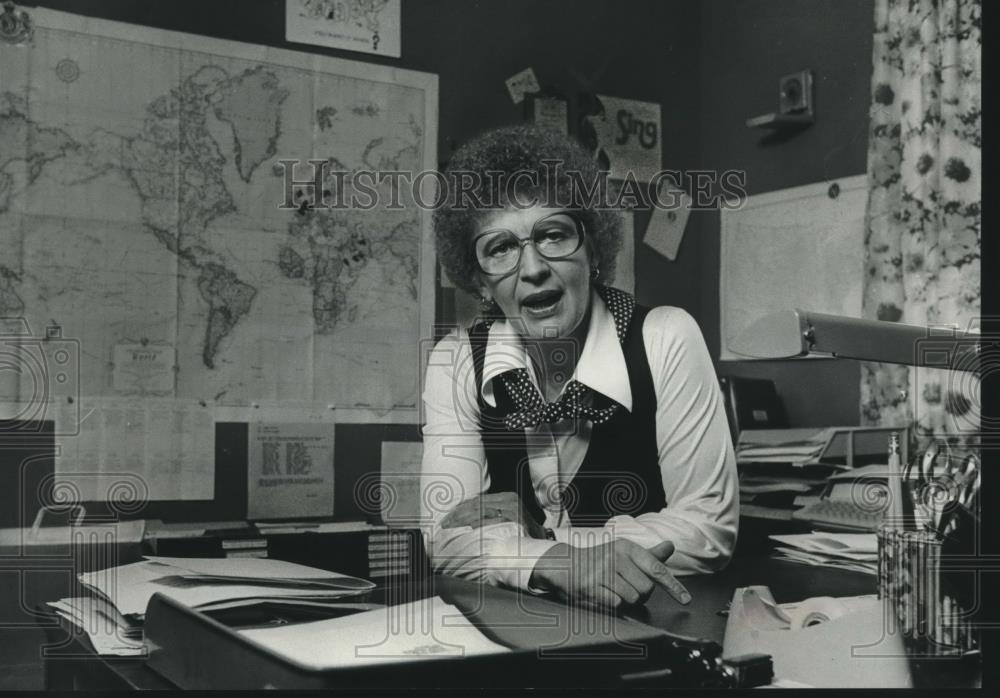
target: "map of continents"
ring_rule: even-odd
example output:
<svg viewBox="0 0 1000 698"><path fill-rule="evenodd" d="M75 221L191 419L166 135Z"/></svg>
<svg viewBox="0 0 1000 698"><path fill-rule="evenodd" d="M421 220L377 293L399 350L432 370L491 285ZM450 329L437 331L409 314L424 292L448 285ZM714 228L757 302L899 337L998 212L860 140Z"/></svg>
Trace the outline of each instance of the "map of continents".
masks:
<svg viewBox="0 0 1000 698"><path fill-rule="evenodd" d="M391 168L418 171L423 163L425 98L423 89L236 56L38 27L31 46L0 48L0 316L26 318L35 336L52 324L80 343L80 382L83 395L115 397L115 346L140 344L174 351L176 367L173 391L156 395L240 405L271 399L383 410L417 403L421 215L404 192L401 209L285 209L285 173L278 160L324 159L345 170ZM294 171L296 180L310 179L311 169L305 164ZM17 397L0 384L0 400Z"/></svg>

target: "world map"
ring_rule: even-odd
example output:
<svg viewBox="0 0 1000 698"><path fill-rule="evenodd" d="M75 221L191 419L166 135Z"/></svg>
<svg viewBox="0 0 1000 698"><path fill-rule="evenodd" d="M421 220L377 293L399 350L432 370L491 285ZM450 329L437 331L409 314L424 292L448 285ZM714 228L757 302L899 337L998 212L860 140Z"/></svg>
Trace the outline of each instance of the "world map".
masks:
<svg viewBox="0 0 1000 698"><path fill-rule="evenodd" d="M421 341L431 299L421 293L425 216L403 192L403 207L366 210L283 207L286 171L280 160L299 160L294 179L309 179L308 159L323 159L348 171L385 168L420 171L437 150L427 131L428 113L436 107L436 82L371 78L408 71L373 72L361 64L147 29L42 11L30 45L0 46L0 248L0 318L24 318L35 336L52 326L78 345L80 395L99 397L146 396L241 406L267 400L383 411L416 406ZM170 377L143 381L121 363L122 349L136 346L169 358ZM18 381L0 380L0 401L25 400L24 376Z"/></svg>

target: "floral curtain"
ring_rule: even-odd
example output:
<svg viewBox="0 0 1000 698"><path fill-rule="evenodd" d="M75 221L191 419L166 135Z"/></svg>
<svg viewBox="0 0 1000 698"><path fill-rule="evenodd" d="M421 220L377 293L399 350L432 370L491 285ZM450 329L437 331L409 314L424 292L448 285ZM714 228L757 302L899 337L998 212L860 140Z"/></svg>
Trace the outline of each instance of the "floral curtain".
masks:
<svg viewBox="0 0 1000 698"><path fill-rule="evenodd" d="M869 197L865 249L864 317L936 327L978 328L980 310L981 94L981 0L876 0L872 90L868 159ZM933 440L961 447L971 445L979 429L979 380L969 373L883 364L862 364L862 424L911 427L911 445L920 450Z"/></svg>

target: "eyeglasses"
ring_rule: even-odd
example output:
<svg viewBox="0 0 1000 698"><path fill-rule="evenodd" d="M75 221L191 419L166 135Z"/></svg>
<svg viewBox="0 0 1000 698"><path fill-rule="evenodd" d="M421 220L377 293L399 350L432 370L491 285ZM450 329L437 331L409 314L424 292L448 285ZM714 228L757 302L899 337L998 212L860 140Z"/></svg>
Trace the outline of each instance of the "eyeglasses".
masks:
<svg viewBox="0 0 1000 698"><path fill-rule="evenodd" d="M478 264L483 273L490 275L502 275L510 273L519 266L524 246L530 243L540 256L548 260L557 260L571 256L580 248L584 235L584 225L576 216L566 212L560 212L541 218L533 225L530 236L522 240L511 231L506 229L494 229L485 231L476 237L473 242Z"/></svg>

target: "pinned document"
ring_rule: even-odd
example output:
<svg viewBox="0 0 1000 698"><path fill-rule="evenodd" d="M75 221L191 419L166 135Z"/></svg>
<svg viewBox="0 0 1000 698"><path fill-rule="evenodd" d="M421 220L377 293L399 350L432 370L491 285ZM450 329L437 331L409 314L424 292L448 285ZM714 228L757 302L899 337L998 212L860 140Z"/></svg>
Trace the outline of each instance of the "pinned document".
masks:
<svg viewBox="0 0 1000 698"><path fill-rule="evenodd" d="M666 190L666 199L662 191L656 195L659 201L673 204L666 211L654 207L643 241L646 245L673 262L676 258L683 238L690 213L691 199L683 190L660 187Z"/></svg>
<svg viewBox="0 0 1000 698"><path fill-rule="evenodd" d="M532 68L528 67L507 79L505 82L512 101L516 104L523 102L525 95L532 93L537 93L541 89L536 76Z"/></svg>
<svg viewBox="0 0 1000 698"><path fill-rule="evenodd" d="M334 512L334 427L328 423L307 423L297 424L275 423L253 423L250 428L248 490L248 519L283 519L331 516Z"/></svg>

